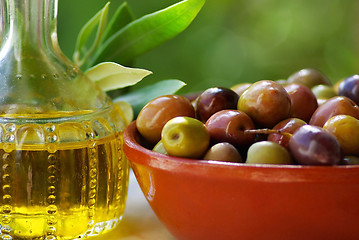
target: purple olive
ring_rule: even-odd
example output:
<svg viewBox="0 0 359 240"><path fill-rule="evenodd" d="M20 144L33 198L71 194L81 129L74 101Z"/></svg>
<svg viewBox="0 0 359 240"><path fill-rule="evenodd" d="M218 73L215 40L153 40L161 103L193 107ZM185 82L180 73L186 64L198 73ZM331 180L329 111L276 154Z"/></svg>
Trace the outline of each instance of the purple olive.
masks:
<svg viewBox="0 0 359 240"><path fill-rule="evenodd" d="M341 159L341 149L339 144L334 135L323 129L319 127L310 125L304 125L299 128L295 132L292 136L289 142L289 147L292 154L297 162L302 165L336 165L340 163Z"/></svg>
<svg viewBox="0 0 359 240"><path fill-rule="evenodd" d="M195 105L196 115L199 120L203 122L206 122L210 116L217 112L221 110L230 109L237 109L237 105L239 98L238 94L232 90L227 88L219 87L214 87L206 90L200 94L196 101Z"/></svg>

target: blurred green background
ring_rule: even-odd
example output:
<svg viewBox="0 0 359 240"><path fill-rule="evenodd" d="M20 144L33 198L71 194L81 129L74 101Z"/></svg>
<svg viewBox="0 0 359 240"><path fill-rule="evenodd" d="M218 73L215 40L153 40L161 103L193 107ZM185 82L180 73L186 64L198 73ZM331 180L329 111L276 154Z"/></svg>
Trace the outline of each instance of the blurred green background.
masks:
<svg viewBox="0 0 359 240"><path fill-rule="evenodd" d="M358 55L359 51L358 19L359 1L355 0L304 0L300 1L288 0L207 0L205 6L191 25L182 33L178 36L137 59L135 67L144 68L152 71L153 75L145 78L141 84L145 85L155 81L167 79L180 79L188 84L182 91L183 93L197 91L214 86L221 86L230 87L241 82L251 82L263 79L269 79L274 80L286 78L294 72L300 69L310 67L319 69L330 78L332 82L347 76L358 73L359 59ZM59 0L58 28L59 40L61 47L67 56L71 57L75 44L75 39L83 24L106 4L107 0ZM179 1L169 0L165 1L155 0L127 0L128 4L136 18L168 6ZM110 14L124 1L114 0L111 3Z"/></svg>

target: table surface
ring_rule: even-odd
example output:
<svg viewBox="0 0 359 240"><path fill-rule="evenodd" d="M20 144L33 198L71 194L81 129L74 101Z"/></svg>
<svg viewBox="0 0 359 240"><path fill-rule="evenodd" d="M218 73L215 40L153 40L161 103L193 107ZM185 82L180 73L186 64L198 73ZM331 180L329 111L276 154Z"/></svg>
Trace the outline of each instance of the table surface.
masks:
<svg viewBox="0 0 359 240"><path fill-rule="evenodd" d="M112 231L99 237L93 238L93 240L163 240L172 240L176 239L173 237L159 220L150 207L147 201L141 191L132 171L131 170L129 181L129 188L127 202L124 217L118 227Z"/></svg>

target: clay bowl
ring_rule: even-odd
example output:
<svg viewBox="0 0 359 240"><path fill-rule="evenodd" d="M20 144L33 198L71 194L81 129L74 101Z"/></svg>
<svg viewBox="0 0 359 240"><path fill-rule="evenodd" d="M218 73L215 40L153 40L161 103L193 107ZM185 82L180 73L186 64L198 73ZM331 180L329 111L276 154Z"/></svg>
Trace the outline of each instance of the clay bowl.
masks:
<svg viewBox="0 0 359 240"><path fill-rule="evenodd" d="M126 130L124 136L124 150L144 195L155 213L162 222L177 239L196 240L206 239L267 240L302 240L337 239L357 240L359 236L359 166L337 166L333 167L274 165L253 165L177 158L154 152L142 146L141 138L133 121Z"/></svg>

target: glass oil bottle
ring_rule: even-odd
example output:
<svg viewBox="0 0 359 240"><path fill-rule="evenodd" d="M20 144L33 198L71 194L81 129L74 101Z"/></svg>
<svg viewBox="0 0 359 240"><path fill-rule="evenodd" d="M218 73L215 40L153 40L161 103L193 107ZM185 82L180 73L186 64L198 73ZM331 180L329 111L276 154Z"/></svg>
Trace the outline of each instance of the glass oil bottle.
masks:
<svg viewBox="0 0 359 240"><path fill-rule="evenodd" d="M82 74L79 68L72 64L62 53L57 42L56 16L58 0L0 0L0 240L17 239L82 239L104 233L116 226L123 215L128 185L128 165L122 150L122 132L125 127L125 122L121 116L121 109L112 103L111 99Z"/></svg>

